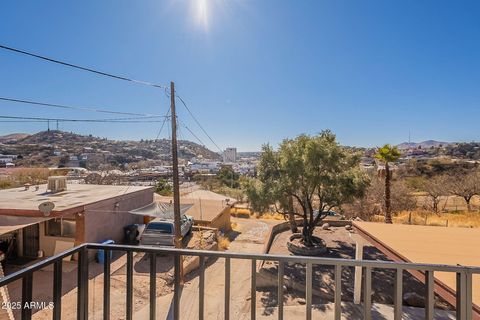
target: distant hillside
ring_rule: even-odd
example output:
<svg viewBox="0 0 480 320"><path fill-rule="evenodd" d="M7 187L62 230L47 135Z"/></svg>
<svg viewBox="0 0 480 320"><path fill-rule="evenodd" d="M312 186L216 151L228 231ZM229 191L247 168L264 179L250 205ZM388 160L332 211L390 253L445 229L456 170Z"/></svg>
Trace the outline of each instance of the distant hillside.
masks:
<svg viewBox="0 0 480 320"><path fill-rule="evenodd" d="M69 143L90 143L101 139L90 135L88 136L81 135L69 132L60 131L54 130L49 131L44 131L31 135L29 135L23 138L18 140L18 144L56 144L61 145Z"/></svg>
<svg viewBox="0 0 480 320"><path fill-rule="evenodd" d="M58 165L83 166L92 169L96 169L106 164L119 167L144 161L148 161L157 164L167 164L171 159L171 141L166 139L133 141L110 140L90 135L81 135L69 132L51 130L29 135L18 136L17 140L9 138L8 142L0 143L0 153L21 155L21 159L17 165L30 166L54 166ZM178 150L180 160L189 160L194 157L215 160L220 160L220 155L198 144L181 139Z"/></svg>
<svg viewBox="0 0 480 320"><path fill-rule="evenodd" d="M0 143L8 143L17 141L25 138L29 136L29 134L23 133L13 133L11 134L0 136Z"/></svg>
<svg viewBox="0 0 480 320"><path fill-rule="evenodd" d="M413 142L405 142L398 145L396 146L400 149L414 149L420 147L423 149L427 149L433 147L439 147L443 146L444 147L451 144L452 143L432 140L429 140L417 143Z"/></svg>

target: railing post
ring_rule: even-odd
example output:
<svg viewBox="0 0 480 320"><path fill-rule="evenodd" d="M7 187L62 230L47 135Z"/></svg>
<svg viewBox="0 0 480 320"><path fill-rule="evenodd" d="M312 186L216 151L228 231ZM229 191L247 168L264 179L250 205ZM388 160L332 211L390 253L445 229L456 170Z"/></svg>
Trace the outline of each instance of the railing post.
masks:
<svg viewBox="0 0 480 320"><path fill-rule="evenodd" d="M54 306L53 313L53 319L56 320L60 320L61 318L61 308L62 286L62 259L58 259L60 260L55 261L54 266L53 289L53 302Z"/></svg>
<svg viewBox="0 0 480 320"><path fill-rule="evenodd" d="M104 293L103 300L103 319L105 320L109 320L110 318L110 281L111 259L111 251L109 250L104 250L104 290L103 295Z"/></svg>
<svg viewBox="0 0 480 320"><path fill-rule="evenodd" d="M312 273L312 263L308 262L306 264L306 318L307 320L311 320L312 318L312 284L313 280Z"/></svg>
<svg viewBox="0 0 480 320"><path fill-rule="evenodd" d="M342 311L341 306L341 293L342 287L341 283L342 271L342 266L338 264L336 265L335 266L335 292L334 297L335 309L334 314L335 312L335 320L340 320L341 318Z"/></svg>
<svg viewBox="0 0 480 320"><path fill-rule="evenodd" d="M152 320L156 319L156 254L151 252L150 257L150 320Z"/></svg>
<svg viewBox="0 0 480 320"><path fill-rule="evenodd" d="M278 299L278 318L279 320L283 320L283 285L284 269L284 265L283 261L279 261L278 264L278 289L277 287L278 296L277 301Z"/></svg>
<svg viewBox="0 0 480 320"><path fill-rule="evenodd" d="M231 262L230 257L226 257L225 260L225 301L224 305L225 307L224 314L224 318L225 320L229 320L230 318L230 276Z"/></svg>
<svg viewBox="0 0 480 320"><path fill-rule="evenodd" d="M402 319L403 311L403 269L399 268L396 271L395 275L394 292L394 320L400 320Z"/></svg>
<svg viewBox="0 0 480 320"><path fill-rule="evenodd" d="M256 263L256 259L252 259L251 272L251 320L255 320L256 318Z"/></svg>
<svg viewBox="0 0 480 320"><path fill-rule="evenodd" d="M133 312L133 252L131 251L127 251L127 255L126 276L126 319L128 320L132 320Z"/></svg>
<svg viewBox="0 0 480 320"><path fill-rule="evenodd" d="M467 319L472 319L472 313L473 313L472 309L473 305L472 304L473 294L472 289L473 291L472 284L472 274L470 271L466 271L465 280L465 291L466 293L465 298L466 318Z"/></svg>
<svg viewBox="0 0 480 320"><path fill-rule="evenodd" d="M462 271L456 273L456 319L461 320L467 320L466 313L466 303L465 303L467 291L466 293L466 277L464 272Z"/></svg>
<svg viewBox="0 0 480 320"><path fill-rule="evenodd" d="M371 289L372 276L371 273L371 266L367 266L363 268L364 272L364 284L363 288L364 302L364 320L371 320L371 294L372 296Z"/></svg>
<svg viewBox="0 0 480 320"><path fill-rule="evenodd" d="M204 256L200 256L199 259L199 320L203 320L204 318L204 305L205 285L205 260Z"/></svg>
<svg viewBox="0 0 480 320"><path fill-rule="evenodd" d="M457 319L464 320L468 320L472 319L472 273L468 270L464 269L456 273L458 274L456 278L457 282L456 299L456 313Z"/></svg>
<svg viewBox="0 0 480 320"><path fill-rule="evenodd" d="M425 311L425 319L428 320L433 320L434 318L434 301L435 303L434 296L434 271L426 271L425 274L425 290L426 290L425 294L426 298Z"/></svg>
<svg viewBox="0 0 480 320"><path fill-rule="evenodd" d="M174 312L173 316L174 320L179 320L180 318L180 304L181 276L180 271L181 273L180 267L181 269L181 257L179 253L175 251L174 256L174 305L173 312Z"/></svg>
<svg viewBox="0 0 480 320"><path fill-rule="evenodd" d="M32 302L32 293L33 287L32 289L33 279L33 274L34 273L30 272L23 277L22 282L22 295L21 316L22 320L30 320L32 316L32 309L28 307L25 307L25 304L28 304Z"/></svg>
<svg viewBox="0 0 480 320"><path fill-rule="evenodd" d="M77 320L87 320L88 316L88 281L89 277L88 268L88 252L86 246L83 246L78 253L78 262L77 279L78 283L77 296Z"/></svg>

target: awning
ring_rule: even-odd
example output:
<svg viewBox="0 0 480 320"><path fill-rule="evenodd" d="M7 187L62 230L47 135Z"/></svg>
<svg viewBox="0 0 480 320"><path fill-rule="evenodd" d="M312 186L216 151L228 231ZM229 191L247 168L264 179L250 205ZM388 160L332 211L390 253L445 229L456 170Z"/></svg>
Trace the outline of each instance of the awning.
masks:
<svg viewBox="0 0 480 320"><path fill-rule="evenodd" d="M138 215L147 216L169 220L174 220L174 214L173 203L168 203L155 202L143 207L129 211L129 213ZM184 204L180 206L180 211L182 215L191 208L194 204Z"/></svg>
<svg viewBox="0 0 480 320"><path fill-rule="evenodd" d="M30 225L35 224L52 219L51 217L28 217L16 216L12 216L0 215L0 235L4 234L21 229Z"/></svg>

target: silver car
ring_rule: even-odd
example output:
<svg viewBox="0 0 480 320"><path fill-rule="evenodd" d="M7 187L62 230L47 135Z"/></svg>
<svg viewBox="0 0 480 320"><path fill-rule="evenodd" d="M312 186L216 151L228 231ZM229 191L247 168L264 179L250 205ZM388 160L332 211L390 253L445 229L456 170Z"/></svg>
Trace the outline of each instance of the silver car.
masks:
<svg viewBox="0 0 480 320"><path fill-rule="evenodd" d="M140 238L140 245L159 246L174 246L175 231L174 226L174 220L165 220L157 218L147 224L143 233ZM181 220L181 234L182 238L191 232L192 228L194 222L192 217L184 215L182 215Z"/></svg>

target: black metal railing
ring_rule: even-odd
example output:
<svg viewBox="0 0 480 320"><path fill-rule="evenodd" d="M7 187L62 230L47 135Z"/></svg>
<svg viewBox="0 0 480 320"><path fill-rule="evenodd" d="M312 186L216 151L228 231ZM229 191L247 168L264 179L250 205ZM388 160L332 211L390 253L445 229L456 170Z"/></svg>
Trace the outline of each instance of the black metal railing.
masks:
<svg viewBox="0 0 480 320"><path fill-rule="evenodd" d="M363 309L364 319L372 319L372 269L392 269L396 271L394 286L394 319L402 319L403 272L409 270L421 271L425 276L425 319L434 319L434 288L436 284L434 276L435 272L450 272L456 274L456 309L457 319L468 320L479 315L480 311L472 302L472 276L480 274L480 267L474 267L403 263L380 261L356 260L253 254L192 250L169 248L116 245L107 245L87 243L41 261L0 279L0 288L17 280L22 280L22 306L26 303L32 302L33 273L49 265L54 265L53 286L53 319L57 320L61 319L62 292L62 259L78 253L77 315L77 319L82 320L88 319L89 270L88 257L89 250L104 250L104 261L103 270L104 276L103 319L110 320L110 288L111 252L118 251L126 253L126 319L131 320L133 316L133 254L138 251L149 255L150 263L150 290L149 294L150 308L150 319L156 319L156 254L174 256L174 281L173 318L177 320L180 316L181 281L180 266L182 256L192 256L199 257L199 319L204 320L205 286L205 270L207 258L225 258L224 319L230 319L230 293L231 259L251 260L251 319L256 319L256 283L257 261L274 261L278 263L278 296L283 297L284 267L286 263L301 263L306 265L306 320L312 319L312 265L326 265L334 268L334 315L336 320L341 318L341 293L342 283L341 276L343 268L352 267L363 268ZM21 319L32 319L32 309L22 308ZM282 299L278 299L278 319L284 319Z"/></svg>

